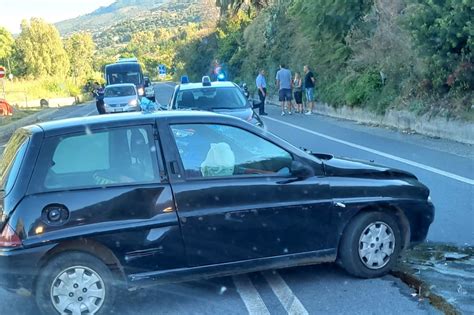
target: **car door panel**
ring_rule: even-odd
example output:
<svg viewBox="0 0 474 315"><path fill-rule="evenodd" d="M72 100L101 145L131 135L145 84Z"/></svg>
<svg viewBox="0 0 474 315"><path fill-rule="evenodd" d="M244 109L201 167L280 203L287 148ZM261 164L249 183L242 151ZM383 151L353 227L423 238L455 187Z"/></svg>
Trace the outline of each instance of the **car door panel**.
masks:
<svg viewBox="0 0 474 315"><path fill-rule="evenodd" d="M208 129L204 126L184 125L160 131L163 137L168 137L169 149L178 148L178 150L166 150L165 154L172 174L172 186L189 264L195 266L225 262L229 262L312 251L331 247L327 233L321 233L328 213L331 209L331 201L329 197L329 188L324 177L311 177L303 180L292 177L281 161L291 157L271 143L249 143L244 146L238 144L242 131L227 132L226 125ZM219 177L222 172L218 171L214 175L209 171L217 168L207 165L215 147L212 143L224 143L223 148L231 149L235 157L234 175ZM274 171L265 171L267 161L262 157L267 154L261 150L266 147L276 155L274 166L278 169L282 168L281 175ZM220 132L240 137L235 139L219 138ZM254 172L257 168L262 170L261 174ZM182 158L187 159L186 163L182 163ZM250 150L245 150L247 146L252 146ZM255 138L257 142L263 139ZM201 139L200 134L206 136ZM205 137L210 140L206 143Z"/></svg>
<svg viewBox="0 0 474 315"><path fill-rule="evenodd" d="M323 179L312 179L287 183L287 178L279 178L259 177L261 178L199 180L173 185L185 245L190 264L194 266L259 258L331 248L332 243L323 227L327 224L327 219L330 218L331 202L327 197L327 186Z"/></svg>
<svg viewBox="0 0 474 315"><path fill-rule="evenodd" d="M119 127L100 131L91 130L89 134L80 133L46 139L37 162L37 168L29 188L29 193L20 206L30 210L32 214L30 218L17 223L24 234L25 246L37 246L45 242L58 243L70 241L81 241L94 240L111 250L127 272L138 272L181 267L185 266L184 249L170 183L164 180L159 143L154 138L153 125ZM50 220L48 214L53 207L59 209L66 216L58 222ZM75 182L64 178L74 178L73 174L82 174L81 182ZM92 157L89 152L92 148L97 149ZM80 142L82 152L75 151Z"/></svg>

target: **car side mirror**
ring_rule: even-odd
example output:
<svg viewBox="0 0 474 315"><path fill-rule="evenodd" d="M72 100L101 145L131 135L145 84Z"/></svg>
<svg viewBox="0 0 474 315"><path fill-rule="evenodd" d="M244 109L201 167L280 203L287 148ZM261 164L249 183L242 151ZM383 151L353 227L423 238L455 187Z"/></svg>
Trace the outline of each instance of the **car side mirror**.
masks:
<svg viewBox="0 0 474 315"><path fill-rule="evenodd" d="M296 177L301 179L306 178L313 176L314 176L314 170L309 166L299 161L292 161L290 169L292 175Z"/></svg>

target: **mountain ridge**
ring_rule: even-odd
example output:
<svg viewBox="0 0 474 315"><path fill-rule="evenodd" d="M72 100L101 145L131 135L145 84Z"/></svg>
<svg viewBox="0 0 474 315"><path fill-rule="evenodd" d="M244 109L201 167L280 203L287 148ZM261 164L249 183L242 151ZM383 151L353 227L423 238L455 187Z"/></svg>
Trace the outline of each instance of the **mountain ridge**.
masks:
<svg viewBox="0 0 474 315"><path fill-rule="evenodd" d="M80 16L55 23L56 28L57 28L62 36L68 36L79 31L87 31L94 34L100 32L104 29L113 25L133 18L150 10L155 9L167 3L171 2L171 0L116 0L116 1L107 6L102 6L91 12Z"/></svg>

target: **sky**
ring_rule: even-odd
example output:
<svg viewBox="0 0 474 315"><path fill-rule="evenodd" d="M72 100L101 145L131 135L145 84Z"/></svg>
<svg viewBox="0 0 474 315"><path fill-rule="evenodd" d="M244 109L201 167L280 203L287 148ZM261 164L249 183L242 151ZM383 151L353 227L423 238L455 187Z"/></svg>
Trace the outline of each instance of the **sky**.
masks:
<svg viewBox="0 0 474 315"><path fill-rule="evenodd" d="M76 17L93 11L101 6L105 6L111 4L115 0L0 0L0 25L6 28L13 33L20 33L20 24L22 19L28 19L32 17L40 17L48 22L53 23L67 19Z"/></svg>

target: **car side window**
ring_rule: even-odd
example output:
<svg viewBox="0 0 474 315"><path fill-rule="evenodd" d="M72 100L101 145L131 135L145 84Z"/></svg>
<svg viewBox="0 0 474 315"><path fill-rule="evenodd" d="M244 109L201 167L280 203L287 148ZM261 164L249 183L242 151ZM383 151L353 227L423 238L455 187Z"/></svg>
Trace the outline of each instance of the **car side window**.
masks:
<svg viewBox="0 0 474 315"><path fill-rule="evenodd" d="M239 128L225 125L209 124L187 124L170 126L185 170L188 177L205 177L251 175L279 175L286 176L290 174L290 167L293 159L290 153L269 141L254 134Z"/></svg>
<svg viewBox="0 0 474 315"><path fill-rule="evenodd" d="M50 139L41 157L48 165L41 186L47 190L87 187L99 187L117 184L129 184L153 182L159 178L156 157L156 150L152 135L151 126L140 126L114 129Z"/></svg>

